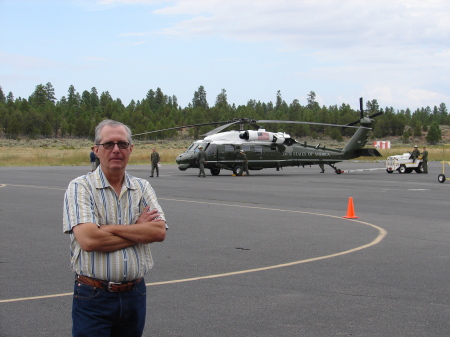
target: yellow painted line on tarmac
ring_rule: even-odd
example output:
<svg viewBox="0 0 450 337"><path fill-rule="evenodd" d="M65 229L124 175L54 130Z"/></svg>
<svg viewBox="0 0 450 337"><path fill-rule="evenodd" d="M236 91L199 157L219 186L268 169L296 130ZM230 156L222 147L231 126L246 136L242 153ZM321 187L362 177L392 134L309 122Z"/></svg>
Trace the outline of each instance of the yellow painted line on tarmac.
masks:
<svg viewBox="0 0 450 337"><path fill-rule="evenodd" d="M312 262L344 255L368 248L377 244L382 241L387 234L387 231L379 226L358 220L352 219L346 219L341 217L325 214L301 211L289 210L243 205L236 205L208 202L204 202L178 199L162 198L158 198L161 200L184 202L202 204L217 205L231 207L235 207L255 209L285 212L307 214L329 217L339 219L345 221L351 221L360 223L364 225L372 227L378 230L378 235L374 240L367 244L344 251L336 253L318 257L296 261L264 267L250 269L218 274L208 275L189 278L184 279L147 283L146 286L150 286L171 284L209 279L257 272L286 267ZM7 303L21 301L52 298L57 297L72 296L73 292L67 293L11 299L0 300L0 303Z"/></svg>
<svg viewBox="0 0 450 337"><path fill-rule="evenodd" d="M0 187L4 187L9 186L18 187L35 188L43 189L56 190L66 190L66 188L49 187L45 186L26 185L8 184L0 184Z"/></svg>
<svg viewBox="0 0 450 337"><path fill-rule="evenodd" d="M37 296L21 298L11 299L4 300L0 300L0 303L7 303L21 301L33 300L40 299L45 299L57 297L61 297L73 295L73 291L72 293L68 293L49 295Z"/></svg>

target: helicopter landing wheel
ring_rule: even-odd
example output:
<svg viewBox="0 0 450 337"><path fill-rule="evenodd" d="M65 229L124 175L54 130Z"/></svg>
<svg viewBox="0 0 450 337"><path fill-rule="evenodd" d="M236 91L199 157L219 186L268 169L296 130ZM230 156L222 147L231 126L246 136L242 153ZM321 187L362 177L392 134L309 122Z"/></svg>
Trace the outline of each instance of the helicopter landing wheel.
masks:
<svg viewBox="0 0 450 337"><path fill-rule="evenodd" d="M443 174L439 174L438 179L438 180L440 183L444 183L446 179L445 175Z"/></svg>
<svg viewBox="0 0 450 337"><path fill-rule="evenodd" d="M234 167L233 168L233 174L237 176L242 175L242 174L243 173L239 174L241 171L241 166L237 165Z"/></svg>
<svg viewBox="0 0 450 337"><path fill-rule="evenodd" d="M221 169L216 167L212 167L214 168L210 168L210 171L213 176L216 176L220 174Z"/></svg>

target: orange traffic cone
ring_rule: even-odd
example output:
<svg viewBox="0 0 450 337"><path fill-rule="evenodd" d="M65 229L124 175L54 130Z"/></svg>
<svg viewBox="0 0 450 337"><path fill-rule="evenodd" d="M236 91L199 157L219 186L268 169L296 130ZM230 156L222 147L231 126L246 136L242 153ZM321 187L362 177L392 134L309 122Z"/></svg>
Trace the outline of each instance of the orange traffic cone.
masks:
<svg viewBox="0 0 450 337"><path fill-rule="evenodd" d="M353 199L354 198L350 197L348 202L348 206L347 215L342 218L354 219L359 218L359 217L355 215L354 207L353 203Z"/></svg>

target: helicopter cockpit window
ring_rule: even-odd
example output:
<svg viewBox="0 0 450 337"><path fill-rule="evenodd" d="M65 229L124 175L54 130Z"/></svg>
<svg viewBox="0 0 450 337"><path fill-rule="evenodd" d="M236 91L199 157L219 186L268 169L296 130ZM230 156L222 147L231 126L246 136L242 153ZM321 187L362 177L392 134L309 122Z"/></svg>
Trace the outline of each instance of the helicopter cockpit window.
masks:
<svg viewBox="0 0 450 337"><path fill-rule="evenodd" d="M204 150L208 147L209 143L192 143L190 147L189 147L187 151L192 151L197 152L199 151L198 147L201 146L203 147L203 151Z"/></svg>

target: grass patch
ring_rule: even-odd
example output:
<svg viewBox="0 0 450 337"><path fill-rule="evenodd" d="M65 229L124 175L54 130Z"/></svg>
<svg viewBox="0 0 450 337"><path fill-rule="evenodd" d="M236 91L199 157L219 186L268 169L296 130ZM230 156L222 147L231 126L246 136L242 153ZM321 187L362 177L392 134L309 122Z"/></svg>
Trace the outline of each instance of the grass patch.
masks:
<svg viewBox="0 0 450 337"><path fill-rule="evenodd" d="M90 165L90 153L93 142L86 140L75 140L70 140L52 140L21 141L7 140L0 140L0 166L8 167L15 166L79 166ZM133 151L131 155L129 164L136 165L150 165L150 156L152 147L156 147L161 157L161 162L165 164L175 164L176 157L186 149L192 143L190 139L185 141L158 141L154 143L135 142Z"/></svg>
<svg viewBox="0 0 450 337"><path fill-rule="evenodd" d="M0 166L79 166L90 165L89 156L93 142L89 140L69 139L16 140L12 140L0 139ZM150 165L150 160L151 148L156 147L160 155L162 164L175 164L176 157L186 149L191 144L193 140L175 140L173 141L155 141L151 143L139 141L135 141L134 148L129 163L133 165ZM427 146L430 161L450 161L450 145ZM412 151L412 146L395 145L392 149L380 149L379 152L384 156L381 158L363 157L357 158L362 161L385 160L388 156L397 155ZM337 148L344 146L344 142L333 145ZM422 148L420 145L419 149L421 152Z"/></svg>

